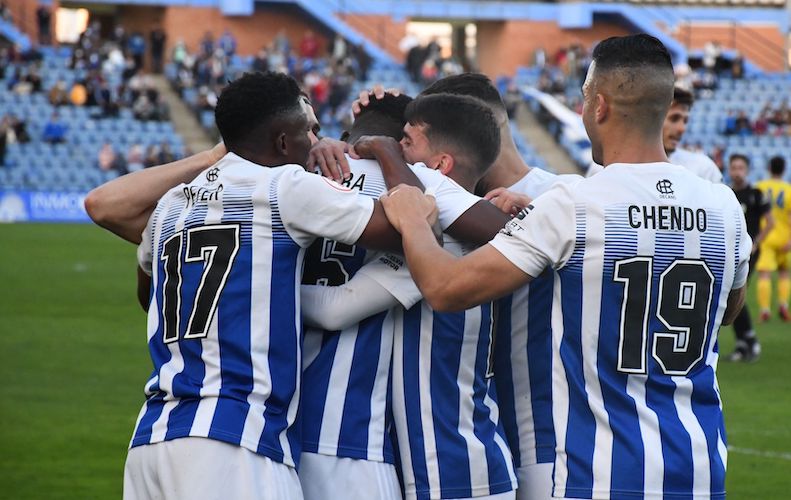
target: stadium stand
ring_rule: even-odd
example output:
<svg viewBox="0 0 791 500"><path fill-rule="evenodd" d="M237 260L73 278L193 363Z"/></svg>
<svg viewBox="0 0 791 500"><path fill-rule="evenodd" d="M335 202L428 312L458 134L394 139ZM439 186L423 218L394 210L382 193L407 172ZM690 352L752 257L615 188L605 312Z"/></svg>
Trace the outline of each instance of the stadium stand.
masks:
<svg viewBox="0 0 791 500"><path fill-rule="evenodd" d="M341 89L340 105L330 106L325 101L327 97L317 97L315 79L324 81L320 85L329 85L331 94L343 71L328 58L306 59L286 56L280 69L296 76L313 100L322 124L322 135L334 138L339 138L343 130L348 124L350 117L348 113L352 101L362 90L371 88L375 85L398 89L410 95L417 95L425 82L416 83L403 67L375 61L370 69L366 69L364 79L360 74L360 63L354 56L350 57L350 62L341 66L357 76ZM165 66L165 74L173 87L196 114L202 126L212 134L216 134L212 103L221 89L222 85L212 86L198 75L204 71L199 69L201 58L187 65L171 61ZM511 128L518 151L529 165L551 170L548 164L519 131L516 122L511 120ZM244 72L263 68L257 64L257 56L244 56L234 55L225 63L221 79L225 81L232 80ZM271 47L261 51L271 56ZM273 66L271 57L268 61L268 68ZM211 60L214 56L208 56L203 60Z"/></svg>
<svg viewBox="0 0 791 500"><path fill-rule="evenodd" d="M133 110L127 107L120 109L116 117L98 118L103 110L98 106L81 106L65 105L56 107L48 102L47 93L57 82L64 82L67 89L86 77L86 69L70 69L72 50L67 48L57 49L43 47L38 50L41 58L39 62L8 64L0 88L0 116L14 116L26 123L30 141L26 143L15 142L8 144L3 164L0 168L0 189L86 191L120 174L114 169L103 171L97 166L97 155L103 144L109 143L119 155L124 155L132 145L138 144L143 148L165 144L177 158L185 154L183 141L168 121L142 121L133 117ZM56 109L67 130L65 143L49 144L43 140L42 134L47 122ZM34 71L41 75L41 92L15 92L13 88L18 75ZM111 88L118 89L122 78L119 70L108 74L108 82Z"/></svg>

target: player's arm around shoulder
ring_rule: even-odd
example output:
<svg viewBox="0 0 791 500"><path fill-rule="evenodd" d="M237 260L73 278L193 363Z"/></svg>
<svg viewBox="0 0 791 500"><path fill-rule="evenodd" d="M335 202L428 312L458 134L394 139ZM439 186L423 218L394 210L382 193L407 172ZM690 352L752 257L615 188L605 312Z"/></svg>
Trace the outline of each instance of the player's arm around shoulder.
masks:
<svg viewBox="0 0 791 500"><path fill-rule="evenodd" d="M158 200L174 187L180 184L189 182L201 172L220 160L227 153L224 144L220 143L210 150L167 164L124 175L100 186L89 192L84 201L86 211L94 222L124 239L137 245L141 240L141 234Z"/></svg>
<svg viewBox="0 0 791 500"><path fill-rule="evenodd" d="M434 236L431 218L436 216L436 206L432 196L426 196L419 190L406 186L399 186L382 197L382 203L392 224L401 232L407 261L411 274L423 295L436 311L460 311L504 295L529 281L530 277L515 266L493 248L487 245L462 258L457 258L439 246Z"/></svg>
<svg viewBox="0 0 791 500"><path fill-rule="evenodd" d="M279 167L284 169L277 181L277 203L285 229L298 245L306 247L317 237L323 237L349 244L359 244L367 248L389 251L401 251L400 236L390 224L380 204L369 197L319 175L309 173L297 165Z"/></svg>

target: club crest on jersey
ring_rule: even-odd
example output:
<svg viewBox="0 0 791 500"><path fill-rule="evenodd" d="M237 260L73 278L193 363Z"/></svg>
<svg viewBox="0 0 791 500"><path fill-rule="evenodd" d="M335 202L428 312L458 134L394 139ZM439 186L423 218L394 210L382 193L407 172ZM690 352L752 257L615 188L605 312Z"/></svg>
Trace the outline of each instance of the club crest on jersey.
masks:
<svg viewBox="0 0 791 500"><path fill-rule="evenodd" d="M673 185L671 181L667 179L662 179L656 182L656 190L660 193L660 199L675 199Z"/></svg>
<svg viewBox="0 0 791 500"><path fill-rule="evenodd" d="M329 186L338 191L345 192L350 192L351 190L350 188L343 185L339 184L333 180L325 177L321 177Z"/></svg>
<svg viewBox="0 0 791 500"><path fill-rule="evenodd" d="M213 182L217 180L219 176L219 168L216 168L216 167L211 169L207 172L206 177L207 181L212 182Z"/></svg>

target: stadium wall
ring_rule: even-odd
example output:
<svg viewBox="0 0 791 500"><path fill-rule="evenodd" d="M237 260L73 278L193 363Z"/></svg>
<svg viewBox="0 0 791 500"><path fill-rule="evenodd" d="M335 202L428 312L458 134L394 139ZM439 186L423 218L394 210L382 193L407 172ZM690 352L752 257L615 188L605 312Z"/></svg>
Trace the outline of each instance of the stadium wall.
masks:
<svg viewBox="0 0 791 500"><path fill-rule="evenodd" d="M691 50L700 50L709 42L718 42L724 47L737 50L747 59L753 62L763 70L777 72L784 70L784 37L776 24L755 23L745 24L737 26L732 23L724 22L694 22L679 25L673 33L674 38L685 44Z"/></svg>
<svg viewBox="0 0 791 500"><path fill-rule="evenodd" d="M254 55L261 47L270 43L281 29L285 32L293 47L297 47L306 30L314 30L319 40L320 52L326 49L331 40L330 35L320 23L310 18L297 8L289 6L269 7L258 6L252 16L223 16L219 9L172 6L163 8L140 6L121 6L119 12L119 21L129 31L139 30L147 34L155 25L160 25L168 35L167 44L168 53L178 39L183 39L191 51L197 50L200 40L208 30L216 39L228 28L237 40L237 53L244 55Z"/></svg>
<svg viewBox="0 0 791 500"><path fill-rule="evenodd" d="M367 38L378 45L397 61L402 61L404 56L400 51L398 47L400 40L405 36L406 32L407 20L403 18L397 20L390 16L384 15L342 14L338 14L337 17L345 22L352 28Z"/></svg>
<svg viewBox="0 0 791 500"><path fill-rule="evenodd" d="M626 27L615 22L595 21L591 29L563 29L554 21L508 21L504 22L478 22L478 61L481 71L491 76L515 74L517 67L532 64L536 49L543 48L549 58L560 49L576 43L587 47L603 39L613 36L622 36L631 33Z"/></svg>

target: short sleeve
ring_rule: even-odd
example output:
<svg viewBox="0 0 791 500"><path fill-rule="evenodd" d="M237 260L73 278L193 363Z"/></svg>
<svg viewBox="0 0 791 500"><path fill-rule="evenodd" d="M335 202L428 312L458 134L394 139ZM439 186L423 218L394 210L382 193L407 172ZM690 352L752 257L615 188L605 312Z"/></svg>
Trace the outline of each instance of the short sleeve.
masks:
<svg viewBox="0 0 791 500"><path fill-rule="evenodd" d="M278 178L276 206L272 208L278 210L284 227L291 237L301 246L306 247L317 237L323 237L353 245L360 237L373 214L374 204L373 199L321 176L307 172L298 166L290 166Z"/></svg>
<svg viewBox="0 0 791 500"><path fill-rule="evenodd" d="M153 250L153 230L154 232L153 222L155 215L158 212L155 210L150 217L144 230L141 236L141 242L138 246L137 253L138 266L148 275L152 276Z"/></svg>
<svg viewBox="0 0 791 500"><path fill-rule="evenodd" d="M529 275L534 277L539 276L548 266L558 270L564 266L573 252L576 222L574 206L568 185L560 184L555 186L545 194L537 198L505 226L490 244L516 266Z"/></svg>
<svg viewBox="0 0 791 500"><path fill-rule="evenodd" d="M424 186L426 194L430 194L435 197L439 214L439 223L443 230L447 229L464 213L482 199L467 191L450 178L438 171L430 169L421 164L417 164L412 167L413 171Z"/></svg>
<svg viewBox="0 0 791 500"><path fill-rule="evenodd" d="M393 254L381 253L374 259L359 269L357 274L362 274L372 279L384 288L403 305L407 309L411 307L422 300L422 296L409 271L402 256Z"/></svg>

